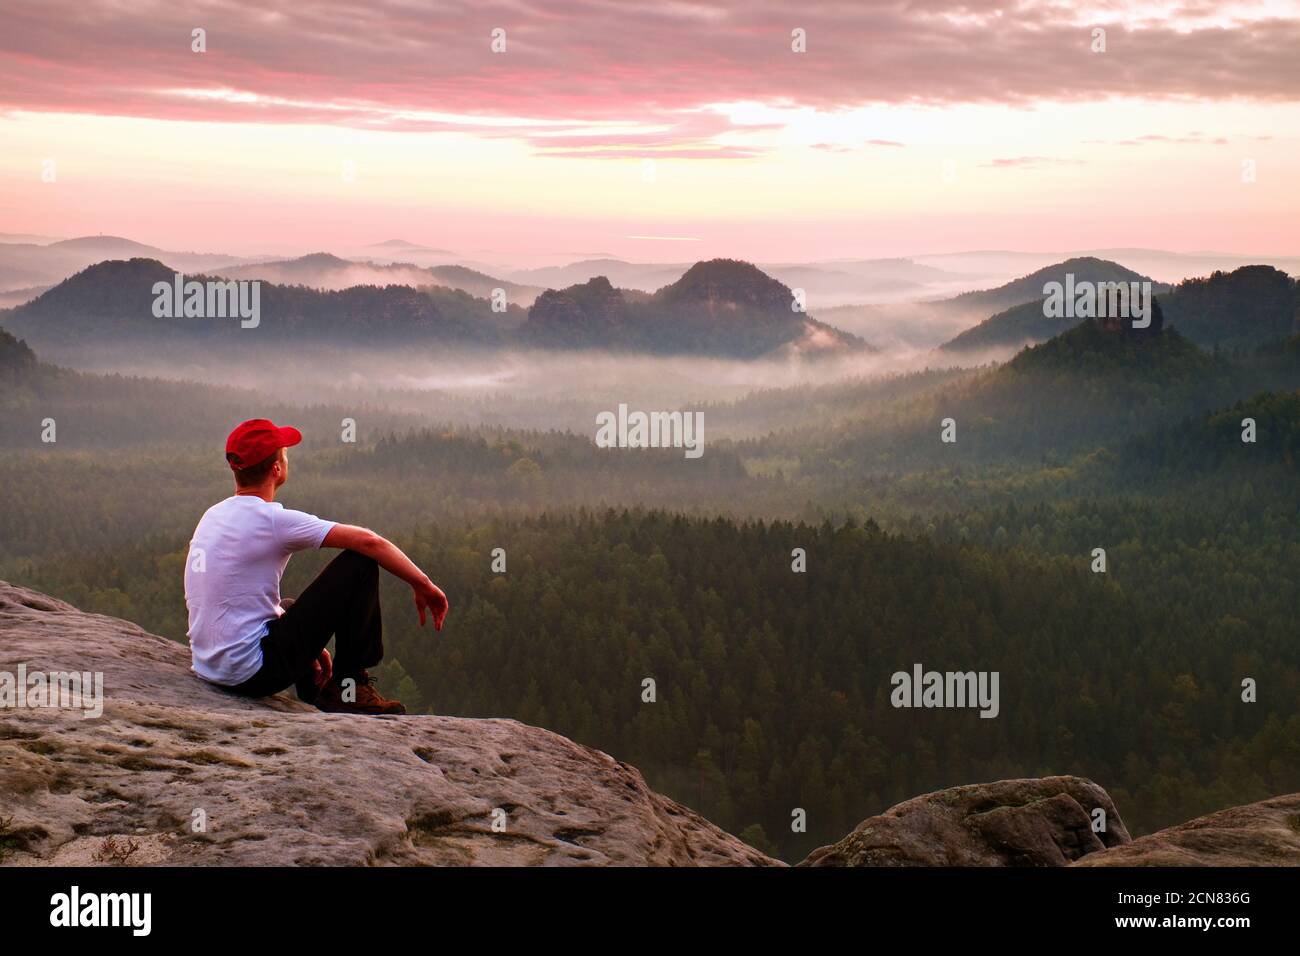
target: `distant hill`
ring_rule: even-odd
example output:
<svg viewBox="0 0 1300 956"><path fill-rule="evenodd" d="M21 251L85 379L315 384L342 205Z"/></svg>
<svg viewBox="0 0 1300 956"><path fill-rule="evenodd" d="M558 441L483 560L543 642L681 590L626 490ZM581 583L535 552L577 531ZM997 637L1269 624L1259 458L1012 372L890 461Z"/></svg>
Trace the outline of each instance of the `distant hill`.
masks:
<svg viewBox="0 0 1300 956"><path fill-rule="evenodd" d="M228 255L167 251L126 238L111 236L85 236L47 243L16 242L0 243L0 292L38 286L51 286L98 262L115 259L146 258L159 259L185 272L208 271L243 261L238 257Z"/></svg>
<svg viewBox="0 0 1300 956"><path fill-rule="evenodd" d="M751 264L735 260L717 259L694 264L681 278L648 296L627 295L603 276L559 290L547 290L534 304L520 336L529 344L555 348L593 347L663 353L688 353L740 357L755 357L780 351L811 355L866 347L861 340L791 309L795 298L789 288Z"/></svg>
<svg viewBox="0 0 1300 956"><path fill-rule="evenodd" d="M919 298L931 291L925 284L891 275L885 270L875 270L878 275L866 274L865 268L860 272L805 265L764 266L764 271L791 287L804 289L815 304L838 305L883 299L899 300ZM899 271L911 271L900 265Z"/></svg>
<svg viewBox="0 0 1300 956"><path fill-rule="evenodd" d="M318 252L291 259L236 264L214 271L214 274L233 279L258 279L279 284L308 286L314 288L335 290L361 284L389 284L379 280L380 275L389 278L393 275L392 267L355 263L326 252ZM419 269L411 269L412 273L423 276ZM417 285L415 282L401 283L399 279L392 279L401 284Z"/></svg>
<svg viewBox="0 0 1300 956"><path fill-rule="evenodd" d="M635 344L635 331L629 324L629 303L620 290L614 288L607 277L599 276L561 290L547 290L538 297L529 311L528 320L521 333L529 343L553 347L581 348L594 343L608 347L628 347Z"/></svg>
<svg viewBox="0 0 1300 956"><path fill-rule="evenodd" d="M542 287L522 284L501 278L459 265L442 265L429 267L427 271L444 285L464 291L471 295L482 298L490 298L496 289L503 289L509 304L528 308L544 290Z"/></svg>
<svg viewBox="0 0 1300 956"><path fill-rule="evenodd" d="M117 258L159 254L164 251L156 247L121 237L100 235L73 238L57 241L43 247L49 251L72 252L103 258Z"/></svg>
<svg viewBox="0 0 1300 956"><path fill-rule="evenodd" d="M1203 345L1250 346L1285 338L1300 330L1300 284L1285 273L1268 265L1252 265L1239 268L1229 273L1216 272L1207 277L1187 280L1177 285L1162 301L1168 322L1193 341Z"/></svg>
<svg viewBox="0 0 1300 956"><path fill-rule="evenodd" d="M942 344L939 349L946 352L968 352L1013 349L1046 341L1062 331L1063 323L1071 321L1045 316L1042 298L1019 304L996 314Z"/></svg>
<svg viewBox="0 0 1300 956"><path fill-rule="evenodd" d="M991 315L1034 300L1042 301L1044 284L1051 282L1065 282L1066 274L1073 274L1076 283L1086 281L1098 283L1109 282L1152 281L1148 278L1115 262L1091 257L1075 257L1043 268L993 289L971 291L937 303L959 310L979 311Z"/></svg>
<svg viewBox="0 0 1300 956"><path fill-rule="evenodd" d="M805 290L810 311L820 312L836 306L886 301L899 302L934 296L962 281L959 275L902 258L867 260L834 260L798 263L782 262L756 264L763 272L790 287ZM559 289L581 284L603 275L617 288L652 293L680 279L693 264L688 262L670 263L630 262L612 257L595 257L567 264L512 272L510 277L521 283Z"/></svg>
<svg viewBox="0 0 1300 956"><path fill-rule="evenodd" d="M400 284L414 287L439 286L460 290L479 298L490 298L497 288L504 290L507 304L527 309L543 290L539 287L526 286L457 265L421 266L408 263L383 263L350 260L327 253L319 252L292 259L238 265L217 270L217 274L233 278L255 278L280 284L306 285L313 288L337 291L359 285L381 285ZM522 322L524 316L520 313L512 324Z"/></svg>
<svg viewBox="0 0 1300 956"><path fill-rule="evenodd" d="M50 285L40 285L16 289L0 292L0 309L12 308L30 301L49 289Z"/></svg>
<svg viewBox="0 0 1300 956"><path fill-rule="evenodd" d="M1271 255L1265 252L1248 255L1222 253L1210 251L1186 253L1176 253L1160 250L1137 248L1112 248L1108 249L1079 251L1077 255L1089 255L1126 263L1132 268L1170 283L1207 275L1217 271L1230 272L1243 266L1258 264L1266 264L1295 275L1300 274L1300 257Z"/></svg>
<svg viewBox="0 0 1300 956"><path fill-rule="evenodd" d="M1046 447L1062 453L1107 443L1222 405L1240 396L1254 373L1241 371L1201 349L1171 328L1124 334L1090 318L1043 343L1026 348L967 388L952 389L942 400L943 413L979 426L966 429L966 438L979 449L981 442L994 458L997 453L1034 456Z"/></svg>
<svg viewBox="0 0 1300 956"><path fill-rule="evenodd" d="M13 243L24 244L47 245L54 242L60 241L60 237L42 235L36 234L14 233L0 233L0 244L11 244Z"/></svg>
<svg viewBox="0 0 1300 956"><path fill-rule="evenodd" d="M1238 268L1230 273L1217 272L1208 277L1187 280L1173 287L1153 285L1168 323L1199 345L1251 346L1282 339L1296 331L1300 302L1297 283L1284 272L1262 264ZM1013 348L1045 341L1061 331L1062 320L1043 316L1041 288L1037 299L1005 310L946 342L941 349L952 352Z"/></svg>
<svg viewBox="0 0 1300 956"><path fill-rule="evenodd" d="M504 313L493 311L490 301L453 288L366 284L334 291L261 280L259 333L273 338L286 337L352 344L403 344L440 343L492 347L522 344L551 348L596 348L667 353L689 353L744 358L785 350L793 354L821 354L865 347L858 339L792 310L792 291L748 263L718 260L694 265L682 279L652 295L622 293L602 277L568 289L543 292L527 315L516 305ZM156 259L136 258L103 262L86 269L21 306L0 313L0 325L38 346L160 336L226 338L242 330L238 318L154 318L155 283L172 284L176 271ZM315 270L353 266L345 260L323 254L276 264L272 274L292 279ZM208 281L203 275L186 275L186 281Z"/></svg>
<svg viewBox="0 0 1300 956"><path fill-rule="evenodd" d="M605 277L616 287L651 292L680 278L689 267L691 263L635 263L613 258L593 258L578 261L565 265L519 270L510 273L512 279L522 284L540 286L551 289L561 289L587 282L594 278Z"/></svg>
<svg viewBox="0 0 1300 956"><path fill-rule="evenodd" d="M1067 260L1040 270L995 289L966 293L940 303L947 308L977 311L991 310L994 314L941 345L943 351L958 352L1014 348L1047 340L1078 321L1044 316L1044 286L1052 282L1065 283L1067 274L1073 274L1075 283L1145 282L1150 279L1115 262L1088 257ZM1162 292L1166 287L1153 282L1152 293Z"/></svg>
<svg viewBox="0 0 1300 956"><path fill-rule="evenodd" d="M488 302L454 290L420 290L404 285L363 285L339 291L322 291L305 287L261 282L259 332L270 337L308 337L313 341L387 344L434 341L487 345L499 343L501 335ZM154 259L139 258L101 262L66 280L30 302L0 315L0 325L38 344L101 340L146 335L228 337L238 332L249 334L235 318L154 318L153 310L155 282L172 283L176 270ZM206 281L206 276L186 275L187 280Z"/></svg>
<svg viewBox="0 0 1300 956"><path fill-rule="evenodd" d="M0 378L10 380L24 375L36 367L37 358L27 344L0 328Z"/></svg>
<svg viewBox="0 0 1300 956"><path fill-rule="evenodd" d="M372 244L368 248L376 249L398 254L405 252L441 255L453 258L456 254L449 250L434 248L400 239L392 239Z"/></svg>
<svg viewBox="0 0 1300 956"><path fill-rule="evenodd" d="M868 417L827 429L817 455L803 455L803 475L821 474L835 482L848 461L861 470L886 472L1023 460L1064 460L1232 402L1258 387L1255 369L1239 369L1226 359L1203 351L1171 328L1138 336L1104 328L1094 320L1088 320L1046 342L1023 350L1012 361L915 395L883 417ZM763 454L778 459L790 457L793 448L819 440L806 428L795 436L764 440ZM955 446L941 441L940 425L946 418L955 422Z"/></svg>
<svg viewBox="0 0 1300 956"><path fill-rule="evenodd" d="M26 335L34 341L56 341L81 335L104 336L139 324L143 328L154 328L144 322L157 323L152 318L153 284L159 281L170 282L176 271L153 258L136 258L128 260L111 260L91 266L51 288L33 300L0 315L0 324L7 329Z"/></svg>
<svg viewBox="0 0 1300 956"><path fill-rule="evenodd" d="M1119 376L1150 382L1194 379L1209 372L1214 364L1212 357L1173 329L1160 329L1157 318L1153 318L1151 331L1145 333L1108 331L1097 320L1089 319L1041 344L1024 349L998 372L1005 376L1041 373L1064 373L1069 375L1105 378Z"/></svg>

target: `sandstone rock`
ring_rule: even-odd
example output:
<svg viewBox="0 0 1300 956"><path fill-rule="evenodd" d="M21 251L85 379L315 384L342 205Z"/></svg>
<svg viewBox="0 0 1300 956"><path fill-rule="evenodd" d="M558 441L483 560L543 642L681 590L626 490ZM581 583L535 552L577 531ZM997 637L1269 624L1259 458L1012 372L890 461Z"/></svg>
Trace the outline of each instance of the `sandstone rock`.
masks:
<svg viewBox="0 0 1300 956"><path fill-rule="evenodd" d="M1129 843L1130 837L1108 794L1096 784L1079 777L1057 776L1038 779L1017 779L952 788L916 797L866 820L838 843L815 850L799 866L1062 866L1105 848ZM1107 831L1100 834L1093 833L1091 814L1096 807L1106 811Z"/></svg>
<svg viewBox="0 0 1300 956"><path fill-rule="evenodd" d="M1222 810L1134 840L1129 844L1085 857L1075 864L1082 866L1300 866L1300 792L1246 805Z"/></svg>
<svg viewBox="0 0 1300 956"><path fill-rule="evenodd" d="M99 718L85 718L79 710L38 708L0 709L0 849L6 864L195 864L776 865L774 861L648 787L636 769L558 735L510 720L417 716L378 718L323 714L287 695L251 702L206 685L191 674L188 648L116 619L83 613L60 601L0 581L0 672L102 671L105 709ZM494 808L505 811L506 831L492 831ZM192 832L201 811L207 832Z"/></svg>

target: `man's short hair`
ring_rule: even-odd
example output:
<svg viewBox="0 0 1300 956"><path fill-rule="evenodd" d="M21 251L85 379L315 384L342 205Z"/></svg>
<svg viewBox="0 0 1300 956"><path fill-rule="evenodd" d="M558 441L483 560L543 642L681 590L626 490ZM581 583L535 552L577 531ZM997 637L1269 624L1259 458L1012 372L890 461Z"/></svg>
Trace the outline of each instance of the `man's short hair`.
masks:
<svg viewBox="0 0 1300 956"><path fill-rule="evenodd" d="M258 485L266 479L275 463L279 460L283 449L279 449L262 461L243 469L232 466L237 487L248 487ZM236 456L228 452L227 457L228 462L233 460Z"/></svg>

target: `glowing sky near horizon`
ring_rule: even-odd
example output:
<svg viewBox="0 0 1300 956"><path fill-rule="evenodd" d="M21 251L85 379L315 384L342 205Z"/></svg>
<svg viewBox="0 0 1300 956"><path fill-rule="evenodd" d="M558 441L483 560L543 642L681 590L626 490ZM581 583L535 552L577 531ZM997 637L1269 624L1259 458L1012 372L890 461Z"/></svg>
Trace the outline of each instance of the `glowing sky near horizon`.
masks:
<svg viewBox="0 0 1300 956"><path fill-rule="evenodd" d="M310 5L310 11L272 12L242 0L213 0L178 9L164 3L18 1L0 14L0 232L62 236L113 233L167 248L240 253L344 251L397 236L478 260L525 261L602 254L663 261L723 255L770 261L915 254L980 248L1042 251L1143 246L1183 250L1300 254L1300 6L1293 2L999 3L674 3L654 8L599 2ZM206 29L207 53L190 51L194 27ZM1106 53L1090 51L1095 26L1107 29ZM807 30L807 53L790 51L794 28ZM506 30L506 53L490 50L493 28ZM40 178L52 160L55 182ZM1257 178L1242 181L1247 160Z"/></svg>

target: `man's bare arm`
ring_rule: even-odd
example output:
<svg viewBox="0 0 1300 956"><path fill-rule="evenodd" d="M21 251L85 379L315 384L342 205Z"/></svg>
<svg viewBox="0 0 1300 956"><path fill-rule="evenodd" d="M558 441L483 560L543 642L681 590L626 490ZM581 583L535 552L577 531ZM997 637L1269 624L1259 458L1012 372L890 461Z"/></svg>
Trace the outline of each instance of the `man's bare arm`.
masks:
<svg viewBox="0 0 1300 956"><path fill-rule="evenodd" d="M422 625L426 622L426 611L431 615L436 629L440 630L448 610L448 601L445 594L394 544L371 530L362 527L337 524L326 534L321 546L352 550L372 558L382 567L411 586Z"/></svg>

